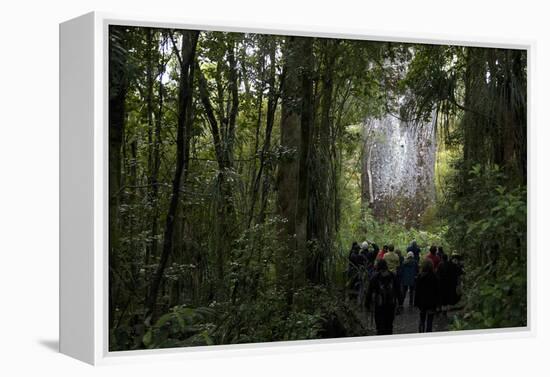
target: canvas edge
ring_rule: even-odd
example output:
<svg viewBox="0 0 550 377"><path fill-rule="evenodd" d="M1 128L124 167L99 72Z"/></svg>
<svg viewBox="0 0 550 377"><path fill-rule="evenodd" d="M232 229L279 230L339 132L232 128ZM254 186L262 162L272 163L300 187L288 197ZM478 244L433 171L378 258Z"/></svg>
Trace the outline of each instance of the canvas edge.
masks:
<svg viewBox="0 0 550 377"><path fill-rule="evenodd" d="M534 56L536 48L534 40L526 40L417 33L406 33L308 25L269 24L244 21L209 20L193 18L181 19L100 12L92 12L94 19L95 50L94 57L94 249L94 345L93 364L110 364L219 357L292 353L297 351L308 352L330 349L350 349L435 343L477 341L531 337L536 336L535 287L534 254L532 248L532 220L535 207L531 204L535 189L532 182L533 154L533 106L532 89L534 73ZM248 344L242 345L224 345L203 347L108 352L108 325L107 321L108 269L107 241L108 229L108 201L103 199L108 197L108 157L105 153L108 140L107 124L108 86L107 31L110 24L119 25L210 30L324 37L435 44L455 44L467 46L524 49L528 51L528 225L528 326L520 328L463 331L458 333L444 333L393 335L389 337L363 337Z"/></svg>
<svg viewBox="0 0 550 377"><path fill-rule="evenodd" d="M93 298L95 281L93 259L94 235L92 230L93 216L94 175L93 168L95 154L93 150L94 114L94 57L96 52L94 44L93 25L94 15L89 13L59 25L59 172L59 348L60 352L88 363L93 364L95 360L94 344L94 303Z"/></svg>

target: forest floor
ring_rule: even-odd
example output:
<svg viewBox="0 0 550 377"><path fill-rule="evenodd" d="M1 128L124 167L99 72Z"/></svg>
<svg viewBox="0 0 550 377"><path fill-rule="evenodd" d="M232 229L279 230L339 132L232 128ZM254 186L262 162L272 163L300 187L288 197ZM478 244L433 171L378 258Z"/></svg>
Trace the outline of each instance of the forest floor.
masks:
<svg viewBox="0 0 550 377"><path fill-rule="evenodd" d="M394 334L403 334L416 333L418 332L419 318L419 312L417 308L411 307L405 302L403 312L396 316L394 323ZM449 319L441 314L437 314L434 318L433 325L433 332L444 331L448 331Z"/></svg>
<svg viewBox="0 0 550 377"><path fill-rule="evenodd" d="M404 302L402 312L395 316L393 330L393 334L405 334L418 333L419 319L419 310L413 306L409 306L408 301L408 295ZM440 313L435 315L433 322L433 332L441 332L449 330L449 322L453 315L450 313L445 316ZM363 316L358 316L364 320L363 326L368 330L367 335L375 335L376 333L374 318L371 318L372 312L365 312Z"/></svg>

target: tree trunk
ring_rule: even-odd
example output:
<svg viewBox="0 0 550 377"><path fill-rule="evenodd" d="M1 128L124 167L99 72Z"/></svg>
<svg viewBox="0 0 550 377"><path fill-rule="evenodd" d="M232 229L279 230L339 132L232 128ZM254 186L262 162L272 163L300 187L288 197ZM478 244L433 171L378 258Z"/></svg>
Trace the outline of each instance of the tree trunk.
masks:
<svg viewBox="0 0 550 377"><path fill-rule="evenodd" d="M276 58L275 43L271 40L269 52L270 65L268 81L268 98L266 120L266 127L264 143L260 153L260 165L257 173L254 178L253 183L251 203L248 224L249 228L252 222L256 203L262 181L262 175L266 174L262 185L262 190L260 202L260 209L258 219L258 223L263 223L265 220L265 212L267 204L268 186L268 168L266 162L267 155L271 146L271 138L274 122L275 114L280 93L280 88L276 89L276 71L275 60Z"/></svg>
<svg viewBox="0 0 550 377"><path fill-rule="evenodd" d="M282 101L280 135L284 155L278 165L277 184L278 189L277 204L278 213L286 220L282 230L282 237L287 246L276 261L277 278L280 285L287 288L287 296L293 287L303 284L305 276L305 270L304 265L307 240L307 215L308 161L311 132L312 108L312 69L313 55L311 38L295 37L287 37L284 67L284 83L282 89Z"/></svg>
<svg viewBox="0 0 550 377"><path fill-rule="evenodd" d="M178 93L178 113L176 163L176 168L172 185L172 192L168 212L166 218L162 253L159 264L152 280L150 292L147 302L147 311L146 318L151 316L151 324L156 318L156 308L158 295L160 286L168 260L173 250L173 240L175 225L175 221L178 208L181 186L181 181L187 166L185 157L187 153L189 136L191 132L192 124L189 114L191 110L193 89L193 65L199 31L187 31L182 33L182 41L181 54L177 50L177 46L174 44L180 65L180 73Z"/></svg>
<svg viewBox="0 0 550 377"><path fill-rule="evenodd" d="M158 108L156 116L153 149L153 162L150 183L150 204L152 208L151 236L152 238L146 259L146 264L148 264L151 258L156 258L157 254L158 240L159 206L158 199L159 201L159 183L158 179L161 163L160 152L160 148L162 144L162 137L161 133L162 129L162 120L164 109L164 89L163 78L166 67L166 63L164 60L160 66L158 89Z"/></svg>
<svg viewBox="0 0 550 377"><path fill-rule="evenodd" d="M324 264L327 254L330 250L333 236L332 211L334 204L332 195L334 183L331 178L332 169L331 146L331 123L330 116L332 107L333 85L333 72L336 55L334 51L337 42L325 38L321 43L323 57L322 66L322 84L320 97L320 120L316 140L319 144L311 146L317 155L311 156L310 161L311 169L307 169L314 175L309 178L310 194L310 203L308 225L308 234L307 239L316 240L308 254L306 266L307 277L310 282L317 283L324 281Z"/></svg>
<svg viewBox="0 0 550 377"><path fill-rule="evenodd" d="M145 258L144 265L148 265L152 250L155 244L155 226L156 222L155 203L154 187L155 183L153 177L154 177L155 163L155 150L158 140L152 137L154 133L153 116L154 109L153 106L153 88L154 84L153 77L153 58L151 52L153 49L153 29L147 29L146 39L147 47L146 57L147 61L146 73L147 79L146 97L147 119L147 140L148 144L147 149L147 166L149 174L148 182L149 186L148 199L149 204L152 209L151 223L153 223L152 230L151 239L145 250Z"/></svg>
<svg viewBox="0 0 550 377"><path fill-rule="evenodd" d="M117 38L110 38L109 43L109 118L109 268L109 323L112 328L114 321L115 305L119 284L113 272L118 269L118 253L120 253L120 218L119 211L121 190L122 158L121 152L126 114L125 102L128 89L128 81L126 65L127 57L126 35L113 28L110 35L117 34Z"/></svg>

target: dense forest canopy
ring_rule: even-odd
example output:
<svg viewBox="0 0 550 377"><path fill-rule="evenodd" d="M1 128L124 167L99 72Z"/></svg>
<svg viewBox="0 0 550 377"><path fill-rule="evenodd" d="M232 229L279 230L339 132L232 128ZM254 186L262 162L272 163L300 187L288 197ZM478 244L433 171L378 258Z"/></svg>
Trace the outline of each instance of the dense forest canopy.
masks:
<svg viewBox="0 0 550 377"><path fill-rule="evenodd" d="M392 244L404 251L414 238L424 252L434 243L465 257L464 304L449 321L450 329L526 326L526 220L527 144L526 51L520 50L222 32L111 26L109 32L109 306L110 350L116 350L370 335L362 309L348 299L348 252L353 240ZM384 117L400 120L394 129L415 134L402 147L422 152L423 157L408 163L403 185L414 182L419 196L403 201L397 189L389 196L382 196L379 177L385 175L388 189L395 173L386 160L394 157Z"/></svg>

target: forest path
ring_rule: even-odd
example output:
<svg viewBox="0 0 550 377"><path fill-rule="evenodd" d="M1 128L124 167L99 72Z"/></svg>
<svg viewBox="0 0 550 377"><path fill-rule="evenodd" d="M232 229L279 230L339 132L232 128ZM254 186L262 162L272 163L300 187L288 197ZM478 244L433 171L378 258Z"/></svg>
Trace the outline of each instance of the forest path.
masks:
<svg viewBox="0 0 550 377"><path fill-rule="evenodd" d="M393 330L393 334L405 334L418 333L419 319L419 309L408 304L408 294L404 301L401 313L395 316ZM433 332L449 331L449 322L451 318L448 313L447 317L441 314L436 314L433 321ZM375 324L372 312L364 312L360 317L363 321L363 327L367 329L367 335L376 335L376 331Z"/></svg>
<svg viewBox="0 0 550 377"><path fill-rule="evenodd" d="M395 317L394 324L394 334L401 334L418 333L419 317L419 311L417 308L409 306L407 302L405 302L404 307L401 313ZM434 318L433 325L433 332L444 331L448 331L449 319L441 314L436 314Z"/></svg>

